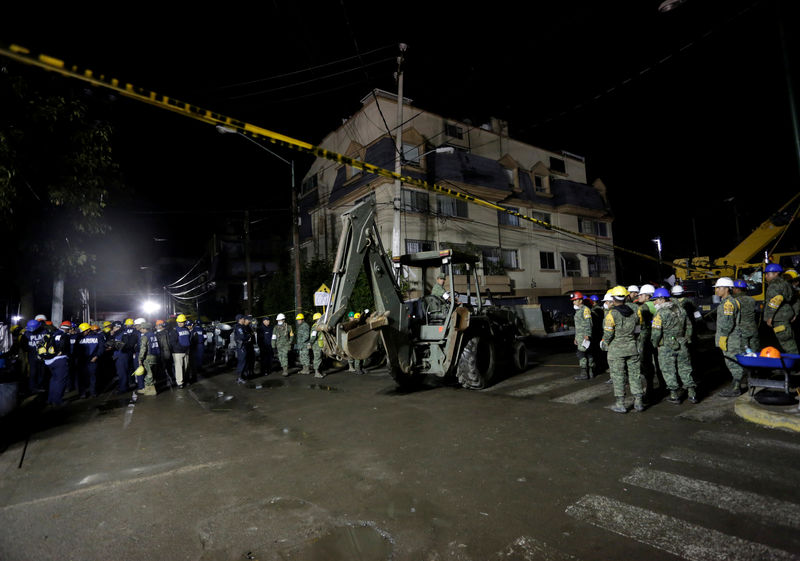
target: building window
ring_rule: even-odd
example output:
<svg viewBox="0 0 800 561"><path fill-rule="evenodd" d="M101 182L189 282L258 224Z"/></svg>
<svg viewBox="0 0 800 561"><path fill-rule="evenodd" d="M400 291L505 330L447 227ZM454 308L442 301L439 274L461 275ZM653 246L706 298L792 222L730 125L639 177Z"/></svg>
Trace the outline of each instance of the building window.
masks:
<svg viewBox="0 0 800 561"><path fill-rule="evenodd" d="M555 270L555 253L553 252L540 251L540 268L544 270Z"/></svg>
<svg viewBox="0 0 800 561"><path fill-rule="evenodd" d="M561 256L564 268L563 272L563 276L568 277L580 277L582 276L580 260L577 254L574 253L562 252Z"/></svg>
<svg viewBox="0 0 800 561"><path fill-rule="evenodd" d="M437 211L439 215L457 217L468 218L468 213L467 202L448 197L441 195L437 195Z"/></svg>
<svg viewBox="0 0 800 561"><path fill-rule="evenodd" d="M534 186L535 192L540 193L548 193L548 188L547 184L548 182L548 178L542 175L534 174Z"/></svg>
<svg viewBox="0 0 800 561"><path fill-rule="evenodd" d="M543 212L537 211L532 211L531 215L535 220L539 220L547 223L548 224L552 224L552 218L550 213ZM536 224L540 227L541 225Z"/></svg>
<svg viewBox="0 0 800 561"><path fill-rule="evenodd" d="M301 195L307 194L315 190L318 186L318 179L316 173L304 181L301 187Z"/></svg>
<svg viewBox="0 0 800 561"><path fill-rule="evenodd" d="M419 165L420 154L419 147L415 145L407 144L403 144L403 160L408 163Z"/></svg>
<svg viewBox="0 0 800 561"><path fill-rule="evenodd" d="M579 217L578 220L579 232L594 235L601 237L608 237L607 223L586 218Z"/></svg>
<svg viewBox="0 0 800 561"><path fill-rule="evenodd" d="M452 124L445 124L445 134L450 137L458 139L463 139L463 128L459 126Z"/></svg>
<svg viewBox="0 0 800 561"><path fill-rule="evenodd" d="M435 250L436 245L434 241L426 240L421 240L405 239L406 249L406 253L409 254L417 253L423 251L431 251Z"/></svg>
<svg viewBox="0 0 800 561"><path fill-rule="evenodd" d="M559 173L566 173L565 165L565 161L561 158L551 156L549 159L550 164L549 167L550 170Z"/></svg>
<svg viewBox="0 0 800 561"><path fill-rule="evenodd" d="M503 211L498 211L498 221L500 225L515 226L520 226L519 217L514 215L509 214ZM508 211L519 212L519 208L509 207L505 207Z"/></svg>
<svg viewBox="0 0 800 561"><path fill-rule="evenodd" d="M513 169L507 168L503 168L506 175L507 176L508 184L511 188L515 186L515 170Z"/></svg>
<svg viewBox="0 0 800 561"><path fill-rule="evenodd" d="M511 249L502 249L502 264L505 269L520 269L518 258L518 254L517 250Z"/></svg>
<svg viewBox="0 0 800 561"><path fill-rule="evenodd" d="M594 277L604 275L610 273L610 260L608 255L587 255L589 274L590 277Z"/></svg>
<svg viewBox="0 0 800 561"><path fill-rule="evenodd" d="M429 194L426 192L407 189L402 189L402 209L407 212L412 212L427 213L429 210Z"/></svg>

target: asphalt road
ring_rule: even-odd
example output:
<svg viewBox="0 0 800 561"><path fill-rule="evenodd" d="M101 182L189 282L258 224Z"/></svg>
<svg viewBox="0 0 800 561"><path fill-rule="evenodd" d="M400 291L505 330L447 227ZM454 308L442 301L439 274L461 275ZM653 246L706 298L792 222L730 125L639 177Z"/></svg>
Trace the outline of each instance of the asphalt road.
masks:
<svg viewBox="0 0 800 561"><path fill-rule="evenodd" d="M262 377L243 387L231 371L220 371L183 390L162 388L159 396L132 400L108 393L92 400L75 401L62 410L39 412L31 403L6 434L11 441L0 456L0 560L244 560L489 560L730 559L749 560L800 559L800 444L795 433L772 431L748 423L733 415L733 401L712 395L724 379L704 373L700 405L655 403L642 413L616 414L608 410L613 401L607 374L587 382L575 381L575 355L561 352L540 355L530 369L481 392L434 384L412 393L399 393L384 370L360 376L338 371L321 380L299 375Z"/></svg>

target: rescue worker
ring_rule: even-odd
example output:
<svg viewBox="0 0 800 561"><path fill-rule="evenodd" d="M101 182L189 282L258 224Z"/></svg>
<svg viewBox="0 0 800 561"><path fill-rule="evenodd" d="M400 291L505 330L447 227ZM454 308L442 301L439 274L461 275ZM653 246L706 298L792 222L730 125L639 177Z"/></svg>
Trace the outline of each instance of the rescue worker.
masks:
<svg viewBox="0 0 800 561"><path fill-rule="evenodd" d="M745 280L739 279L733 281L732 295L738 300L740 306L740 321L743 344L746 352L758 352L760 349L760 344L758 330L758 319L757 315L758 305L754 299L747 294L747 284Z"/></svg>
<svg viewBox="0 0 800 561"><path fill-rule="evenodd" d="M301 312L296 315L296 329L295 348L297 351L299 356L299 360L302 367L300 374L310 374L310 354L309 356L310 329L309 325L304 320L304 316Z"/></svg>
<svg viewBox="0 0 800 561"><path fill-rule="evenodd" d="M673 301L682 307L686 313L693 325L693 343L696 339L698 330L702 326L701 322L702 318L702 314L697 308L693 301L684 295L685 291L683 286L679 285L674 285L671 290Z"/></svg>
<svg viewBox="0 0 800 561"><path fill-rule="evenodd" d="M260 353L260 371L261 375L266 376L271 372L274 355L273 349L271 344L273 331L274 327L271 323L271 319L265 316L257 327L256 338Z"/></svg>
<svg viewBox="0 0 800 561"><path fill-rule="evenodd" d="M254 317L251 314L244 317L244 326L245 338L244 342L245 358L245 368L244 372L247 379L254 377L255 355L255 351L256 337L253 328Z"/></svg>
<svg viewBox="0 0 800 561"><path fill-rule="evenodd" d="M122 328L113 333L113 339L110 341L114 347L113 356L114 366L118 381L118 388L117 392L121 394L127 392L129 388L130 376L135 369L133 359L134 354L138 344L139 335L138 331L134 326L134 320L130 318L126 319Z"/></svg>
<svg viewBox="0 0 800 561"><path fill-rule="evenodd" d="M655 290L654 286L650 284L645 284L640 287L638 296L633 302L640 317L640 326L637 341L640 357L640 371L644 381L646 394L651 394L656 387L656 378L658 382L658 387L663 389L665 382L661 379L657 364L653 361L657 360L651 340L651 331L652 323L655 312L654 303L650 300Z"/></svg>
<svg viewBox="0 0 800 561"><path fill-rule="evenodd" d="M61 323L61 328L54 331L51 335L51 346L48 350L48 355L44 362L50 372L50 379L47 403L54 406L59 406L63 404L63 397L70 378L70 340L68 332L71 327L71 322L65 321Z"/></svg>
<svg viewBox="0 0 800 561"><path fill-rule="evenodd" d="M797 318L791 303L794 297L794 291L787 281L781 275L783 269L780 264L770 263L765 267L765 277L767 284L764 312L764 322L773 330L782 353L797 354L798 350L791 324Z"/></svg>
<svg viewBox="0 0 800 561"><path fill-rule="evenodd" d="M630 285L627 289L627 290L629 294L627 301L629 302L633 302L637 300L639 293L640 288L636 285Z"/></svg>
<svg viewBox="0 0 800 561"><path fill-rule="evenodd" d="M634 410L639 411L644 411L643 394L639 366L639 355L634 334L635 329L639 324L639 317L632 307L625 304L626 300L629 296L629 291L620 285L611 289L611 295L613 299L610 303L609 311L604 320L604 334L600 345L607 353L614 393L616 400L611 410L618 413L627 413L627 408L624 403L626 374L631 393L634 398Z"/></svg>
<svg viewBox="0 0 800 561"><path fill-rule="evenodd" d="M236 382L242 384L246 382L246 372L247 360L245 344L245 340L247 336L245 329L245 316L238 313L235 317L236 322L233 329L232 339L233 339L237 362L236 371L238 375Z"/></svg>
<svg viewBox="0 0 800 561"><path fill-rule="evenodd" d="M164 373L169 385L171 386L174 378L174 370L172 356L169 346L169 331L166 327L165 321L160 319L155 321L155 334L158 342L160 354L159 357Z"/></svg>
<svg viewBox="0 0 800 561"><path fill-rule="evenodd" d="M29 390L31 394L36 393L43 392L46 374L45 363L39 358L38 348L40 343L47 333L41 321L33 318L26 323L25 330L22 335L22 346L26 351L29 367Z"/></svg>
<svg viewBox="0 0 800 561"><path fill-rule="evenodd" d="M732 295L733 281L727 277L720 277L714 285L716 295L721 299L717 309L715 344L722 351L725 364L732 376L732 383L730 388L719 393L723 397L738 397L741 393L740 385L744 373L743 368L738 362L735 355L744 352L740 323L741 305Z"/></svg>
<svg viewBox="0 0 800 561"><path fill-rule="evenodd" d="M696 384L692 376L692 367L687 344L692 335L692 324L682 307L675 302L670 301L671 296L670 291L665 288L659 288L654 291L654 305L656 312L652 321L652 331L651 340L653 345L657 350L657 355L660 367L666 386L669 391L668 401L675 404L680 404L681 400L680 387L678 377L691 403L698 403L696 391Z"/></svg>
<svg viewBox="0 0 800 561"><path fill-rule="evenodd" d="M76 342L78 350L76 352L79 371L78 382L80 397L95 397L97 394L96 390L97 380L97 372L100 358L104 351L105 347L105 340L102 332L94 332L91 325L87 323L81 323L78 328L80 335Z"/></svg>
<svg viewBox="0 0 800 561"><path fill-rule="evenodd" d="M70 376L69 380L68 391L77 390L78 388L78 381L79 371L76 359L76 349L79 333L76 324L70 322L70 328L68 332L70 345L69 360L69 366Z"/></svg>
<svg viewBox="0 0 800 561"><path fill-rule="evenodd" d="M592 337L592 314L590 308L585 305L583 292L574 292L570 297L575 311L574 318L574 326L575 330L574 343L576 347L576 355L579 363L580 373L573 378L577 380L587 380L595 376L595 368L594 351Z"/></svg>
<svg viewBox="0 0 800 561"><path fill-rule="evenodd" d="M155 386L155 376L160 360L160 348L157 335L150 323L146 322L137 326L140 333L139 351L138 356L139 367L136 372L144 371L144 375L140 375L136 376L138 388L136 392L142 395L155 396L157 393Z"/></svg>
<svg viewBox="0 0 800 561"><path fill-rule="evenodd" d="M176 318L176 328L169 330L169 346L173 361L174 371L177 387L179 389L183 389L185 385L184 377L188 369L188 354L190 347L191 333L185 324L187 319L184 314L179 314Z"/></svg>
<svg viewBox="0 0 800 561"><path fill-rule="evenodd" d="M362 367L363 363L363 359L358 359L348 358L348 372L353 372L358 375L364 374L365 373ZM360 323L361 314L359 313L350 312L349 315L351 324L346 327L346 329L350 329L354 327ZM445 291L445 299L447 298L447 294Z"/></svg>
<svg viewBox="0 0 800 561"><path fill-rule="evenodd" d="M288 369L289 367L289 353L294 335L293 331L290 326L286 323L284 313L279 313L276 317L277 325L274 327L272 337L272 346L277 352L280 364L282 368L282 375L285 377L289 375Z"/></svg>
<svg viewBox="0 0 800 561"><path fill-rule="evenodd" d="M319 329L319 324L322 317L321 313L317 312L313 316L314 323L311 328L309 347L313 356L313 365L315 378L323 378L324 376L320 370L322 359L322 349L324 345L324 340L322 332Z"/></svg>
<svg viewBox="0 0 800 561"><path fill-rule="evenodd" d="M193 322L191 330L190 347L190 382L196 382L199 374L202 370L205 347L205 332L199 319Z"/></svg>
<svg viewBox="0 0 800 561"><path fill-rule="evenodd" d="M436 277L436 284L434 284L431 290L431 294L440 298L445 299L444 295L446 292L444 288L444 284L446 279L446 274L439 272Z"/></svg>
<svg viewBox="0 0 800 561"><path fill-rule="evenodd" d="M606 359L606 354L599 349L599 342L602 338L603 334L603 323L604 317L608 310L607 309L608 300L605 300L605 294L602 300L598 297L595 305L591 308L592 316L592 340L596 343L594 355L597 373L602 373L608 371L608 365ZM612 298L609 294L607 298ZM606 383L611 383L609 379Z"/></svg>

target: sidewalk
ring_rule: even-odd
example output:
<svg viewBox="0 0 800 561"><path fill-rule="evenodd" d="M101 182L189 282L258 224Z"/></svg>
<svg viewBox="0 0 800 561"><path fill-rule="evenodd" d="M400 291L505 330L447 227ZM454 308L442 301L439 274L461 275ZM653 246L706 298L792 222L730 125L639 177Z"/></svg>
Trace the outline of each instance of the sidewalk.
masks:
<svg viewBox="0 0 800 561"><path fill-rule="evenodd" d="M755 400L748 391L735 400L734 411L738 416L748 421L770 428L778 428L796 432L800 432L800 410L798 404L780 406L778 405L764 405Z"/></svg>

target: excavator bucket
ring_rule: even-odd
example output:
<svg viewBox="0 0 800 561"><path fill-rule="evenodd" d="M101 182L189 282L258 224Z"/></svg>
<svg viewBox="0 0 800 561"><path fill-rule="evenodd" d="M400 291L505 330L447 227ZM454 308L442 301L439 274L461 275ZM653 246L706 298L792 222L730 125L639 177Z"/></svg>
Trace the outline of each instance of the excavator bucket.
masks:
<svg viewBox="0 0 800 561"><path fill-rule="evenodd" d="M368 325L364 324L348 331L343 339L343 351L350 357L363 360L369 358L377 349L379 332L373 329Z"/></svg>

